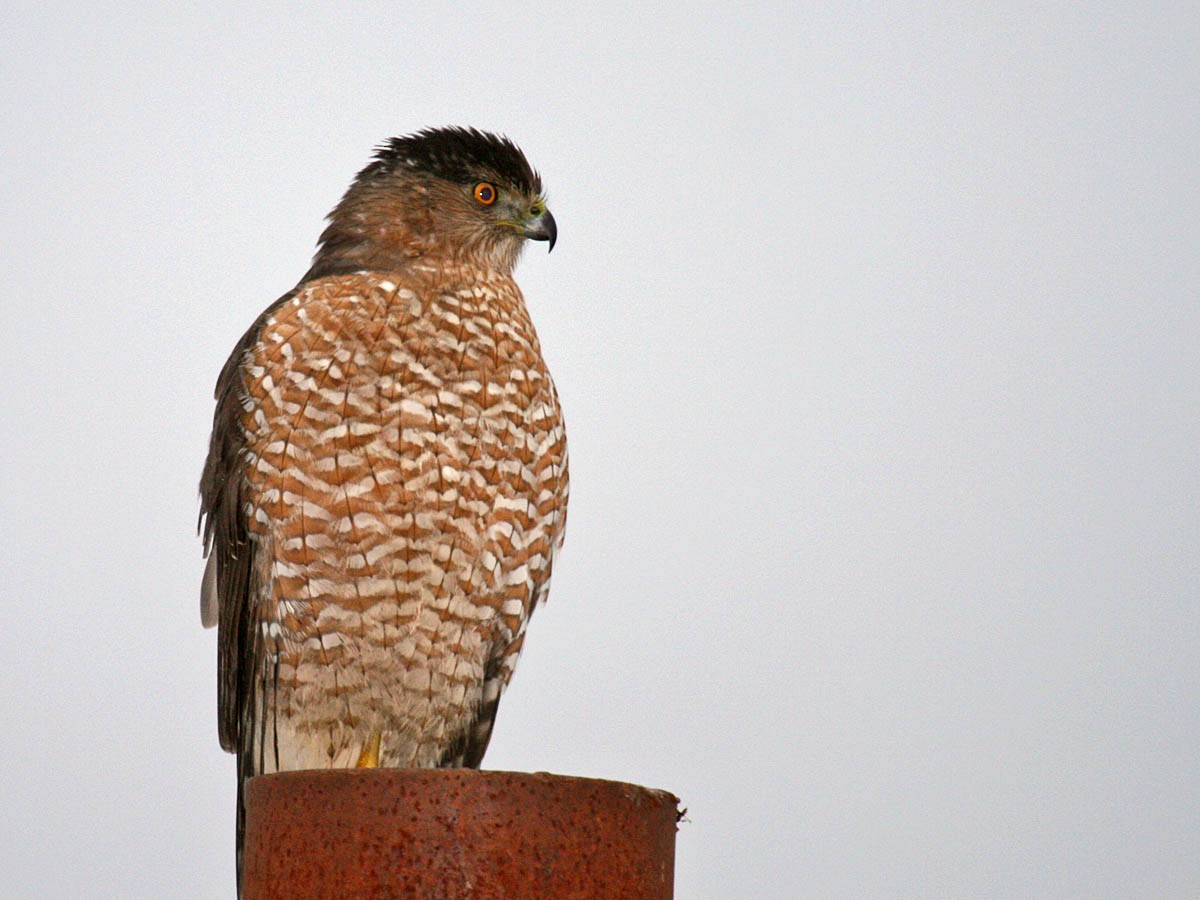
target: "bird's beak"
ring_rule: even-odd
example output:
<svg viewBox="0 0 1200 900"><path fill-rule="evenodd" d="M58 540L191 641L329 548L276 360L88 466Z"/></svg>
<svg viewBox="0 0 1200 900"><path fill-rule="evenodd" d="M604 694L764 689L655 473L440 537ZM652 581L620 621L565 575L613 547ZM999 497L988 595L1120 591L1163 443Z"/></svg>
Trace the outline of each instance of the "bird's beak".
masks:
<svg viewBox="0 0 1200 900"><path fill-rule="evenodd" d="M557 235L556 221L548 209L538 216L527 221L523 230L524 236L529 239L549 242L549 250L553 250Z"/></svg>

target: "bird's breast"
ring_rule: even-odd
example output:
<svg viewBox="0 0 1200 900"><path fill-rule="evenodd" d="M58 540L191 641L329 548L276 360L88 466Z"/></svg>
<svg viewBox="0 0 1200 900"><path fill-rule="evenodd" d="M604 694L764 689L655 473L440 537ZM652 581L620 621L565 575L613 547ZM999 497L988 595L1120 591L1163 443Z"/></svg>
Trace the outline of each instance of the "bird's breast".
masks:
<svg viewBox="0 0 1200 900"><path fill-rule="evenodd" d="M281 628L302 642L320 621L350 633L376 633L386 641L388 629L461 632L462 621L504 619L516 629L528 610L532 572L549 560L559 514L555 498L565 499L565 437L554 391L520 295L512 283L427 292L358 277L323 279L280 308L265 324L244 365L247 495L246 514L258 539L271 545L273 595Z"/></svg>

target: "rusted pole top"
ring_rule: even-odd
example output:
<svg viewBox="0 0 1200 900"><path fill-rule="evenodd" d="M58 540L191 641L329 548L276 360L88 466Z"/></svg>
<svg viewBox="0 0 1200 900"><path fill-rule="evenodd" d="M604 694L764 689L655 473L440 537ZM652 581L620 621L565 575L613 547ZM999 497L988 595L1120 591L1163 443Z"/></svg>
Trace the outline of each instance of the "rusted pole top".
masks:
<svg viewBox="0 0 1200 900"><path fill-rule="evenodd" d="M290 772L255 777L247 783L243 900L349 900L353 898L467 900L668 900L673 896L674 849L678 799L669 793L617 782L552 775L468 770L354 769Z"/></svg>

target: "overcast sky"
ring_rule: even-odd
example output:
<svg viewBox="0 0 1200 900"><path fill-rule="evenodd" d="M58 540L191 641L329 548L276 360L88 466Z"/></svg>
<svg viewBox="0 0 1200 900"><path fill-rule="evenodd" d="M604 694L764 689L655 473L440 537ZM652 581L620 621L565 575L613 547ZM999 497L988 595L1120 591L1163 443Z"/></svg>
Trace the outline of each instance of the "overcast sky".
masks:
<svg viewBox="0 0 1200 900"><path fill-rule="evenodd" d="M485 765L624 780L674 791L690 811L677 842L677 898L1200 896L1200 15L1193 4L955 12L795 3L580 12L576 4L491 4L469 13L393 2L254 12L156 4L101 11L50 3L0 11L3 391L0 481L0 894L51 898L232 898L235 763L216 743L214 633L199 626L198 488L218 371L242 330L304 272L324 217L380 140L431 125L467 124L508 133L542 172L561 233L552 256L532 247L518 271L567 415L572 469L571 517L549 604L535 617Z"/></svg>

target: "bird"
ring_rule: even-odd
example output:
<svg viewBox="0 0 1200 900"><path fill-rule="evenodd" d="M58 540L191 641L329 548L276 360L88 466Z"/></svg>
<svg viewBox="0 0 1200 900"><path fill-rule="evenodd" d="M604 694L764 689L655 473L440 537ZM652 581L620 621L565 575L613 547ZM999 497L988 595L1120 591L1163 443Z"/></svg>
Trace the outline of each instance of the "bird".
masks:
<svg viewBox="0 0 1200 900"><path fill-rule="evenodd" d="M538 175L517 145L501 134L458 126L426 129L381 143L329 215L310 267L296 286L266 308L239 340L217 378L212 432L200 485L200 521L206 563L201 588L201 622L218 628L218 729L221 746L238 758L237 861L240 892L245 822L244 791L247 780L260 774L303 769L370 767L479 767L489 742L502 693L513 675L531 614L547 597L554 558L562 545L569 491L566 437L560 403L513 269L528 241L556 243L557 229Z"/></svg>

